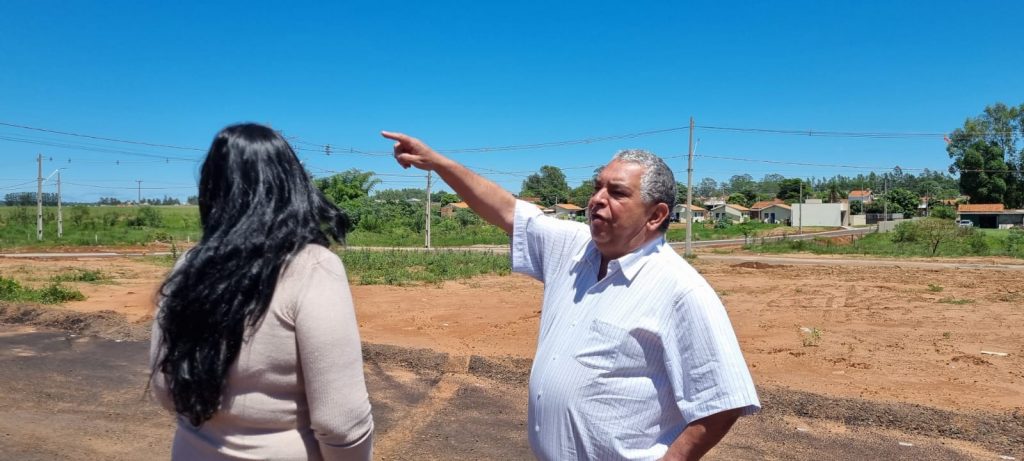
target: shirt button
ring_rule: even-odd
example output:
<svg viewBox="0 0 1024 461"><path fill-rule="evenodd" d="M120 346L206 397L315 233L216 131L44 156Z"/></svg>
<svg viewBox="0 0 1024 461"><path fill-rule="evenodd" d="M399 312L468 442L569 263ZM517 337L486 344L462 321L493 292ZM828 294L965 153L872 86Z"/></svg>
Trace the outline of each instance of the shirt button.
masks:
<svg viewBox="0 0 1024 461"><path fill-rule="evenodd" d="M535 432L539 432L540 428L539 425L535 425L534 430L535 428Z"/></svg>
<svg viewBox="0 0 1024 461"><path fill-rule="evenodd" d="M552 359L553 361L557 360L557 356L553 356Z"/></svg>

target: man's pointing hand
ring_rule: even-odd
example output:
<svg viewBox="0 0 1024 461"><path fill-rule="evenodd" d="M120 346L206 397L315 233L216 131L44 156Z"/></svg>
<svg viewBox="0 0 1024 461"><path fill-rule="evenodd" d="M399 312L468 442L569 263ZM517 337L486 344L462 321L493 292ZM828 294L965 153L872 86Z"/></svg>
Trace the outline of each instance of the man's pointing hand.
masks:
<svg viewBox="0 0 1024 461"><path fill-rule="evenodd" d="M393 148L395 160L404 168L409 168L411 165L424 170L434 170L439 160L443 158L436 152L420 140L404 134L395 132L382 131L381 136L395 141Z"/></svg>

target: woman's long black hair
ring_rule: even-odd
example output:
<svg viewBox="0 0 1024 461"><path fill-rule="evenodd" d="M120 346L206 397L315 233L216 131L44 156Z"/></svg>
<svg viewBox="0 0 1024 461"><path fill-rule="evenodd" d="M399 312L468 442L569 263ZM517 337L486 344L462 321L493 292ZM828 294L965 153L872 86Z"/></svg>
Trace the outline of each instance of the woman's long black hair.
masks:
<svg viewBox="0 0 1024 461"><path fill-rule="evenodd" d="M347 215L326 199L314 185L291 147L276 131L256 123L228 126L217 134L202 165L198 200L203 237L161 286L162 308L157 320L162 331L161 357L154 365L154 372L163 372L176 411L197 427L207 420L219 409L228 371L238 356L245 332L259 324L268 309L280 273L294 254L310 243L329 246L328 234L341 243L350 224Z"/></svg>

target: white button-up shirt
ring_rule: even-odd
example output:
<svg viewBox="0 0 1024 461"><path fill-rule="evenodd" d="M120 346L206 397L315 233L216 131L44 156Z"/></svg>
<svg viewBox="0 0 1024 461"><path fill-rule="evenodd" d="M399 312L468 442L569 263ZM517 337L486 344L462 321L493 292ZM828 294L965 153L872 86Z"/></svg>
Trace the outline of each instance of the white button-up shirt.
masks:
<svg viewBox="0 0 1024 461"><path fill-rule="evenodd" d="M544 281L544 298L537 349L530 378L528 416L529 441L534 454L541 460L597 459L602 460L654 460L660 458L690 422L727 410L742 408L747 415L761 408L754 386L723 304L708 283L661 238L609 263L605 279L597 280L601 257L586 225L546 217L533 205L517 201L511 249L512 269Z"/></svg>

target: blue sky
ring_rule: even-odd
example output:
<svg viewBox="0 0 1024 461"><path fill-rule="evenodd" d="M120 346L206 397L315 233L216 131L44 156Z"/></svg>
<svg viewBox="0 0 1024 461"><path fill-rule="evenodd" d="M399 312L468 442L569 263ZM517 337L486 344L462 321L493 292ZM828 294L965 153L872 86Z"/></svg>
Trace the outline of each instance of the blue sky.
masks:
<svg viewBox="0 0 1024 461"><path fill-rule="evenodd" d="M134 199L139 179L146 197L192 195L200 159L213 136L222 126L241 121L267 122L290 137L315 175L354 168L379 172L383 188L423 187L422 174L398 167L390 157L347 153L349 147L366 152L388 151L390 144L377 136L381 129L405 131L440 149L517 145L581 139L683 127L693 115L698 126L865 132L940 133L951 131L992 102L1024 103L1024 50L1019 43L1024 4L1018 1L904 2L875 1L737 2L372 2L248 2L210 6L199 2L6 0L0 6L0 122L85 135L191 148L181 149L111 142L0 125L0 193L35 189L36 154L44 154L44 177L62 166L66 201L93 201L102 196ZM785 164L812 163L835 165L946 169L949 164L941 135L883 139L746 133L698 128L694 179L777 173L790 177L854 175L867 169ZM680 181L685 181L686 129L646 136L551 148L451 154L516 193L525 175L545 164L562 166L574 187L620 148L643 147L668 158ZM323 144L332 144L335 154L323 155Z"/></svg>

